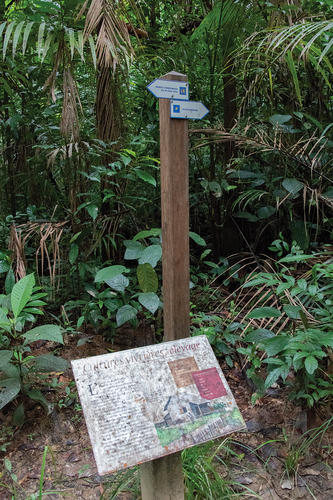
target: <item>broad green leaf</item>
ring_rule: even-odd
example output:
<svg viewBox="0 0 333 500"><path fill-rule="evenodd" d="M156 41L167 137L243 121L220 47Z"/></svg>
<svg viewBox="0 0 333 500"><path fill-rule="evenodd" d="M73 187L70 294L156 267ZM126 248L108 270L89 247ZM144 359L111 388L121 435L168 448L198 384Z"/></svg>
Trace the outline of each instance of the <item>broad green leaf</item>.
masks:
<svg viewBox="0 0 333 500"><path fill-rule="evenodd" d="M135 237L134 235L133 241L135 241L139 239L147 238L153 236L160 236L161 234L161 229L159 228L153 228L149 230L140 231Z"/></svg>
<svg viewBox="0 0 333 500"><path fill-rule="evenodd" d="M283 291L292 287L292 284L288 283L280 283L277 288L276 290L276 294L278 295Z"/></svg>
<svg viewBox="0 0 333 500"><path fill-rule="evenodd" d="M265 381L265 388L268 388L276 382L281 375L284 381L289 372L289 367L286 365L278 367L268 374L268 375Z"/></svg>
<svg viewBox="0 0 333 500"><path fill-rule="evenodd" d="M156 292L158 287L158 280L157 275L154 268L148 263L138 265L137 270L137 275L139 283L140 289L141 287L142 292L146 293L151 292Z"/></svg>
<svg viewBox="0 0 333 500"><path fill-rule="evenodd" d="M245 336L244 339L245 342L250 342L259 343L263 340L275 337L275 334L271 331L267 329L256 329Z"/></svg>
<svg viewBox="0 0 333 500"><path fill-rule="evenodd" d="M29 34L34 23L33 21L29 23L28 23L25 29L23 37L22 52L23 56L25 54L27 43L29 35Z"/></svg>
<svg viewBox="0 0 333 500"><path fill-rule="evenodd" d="M138 169L134 169L134 173L142 180L156 187L156 181L154 177L148 173L142 170Z"/></svg>
<svg viewBox="0 0 333 500"><path fill-rule="evenodd" d="M28 391L27 395L32 399L40 402L48 412L49 413L51 412L53 408L53 404L48 402L45 397L39 389L32 389Z"/></svg>
<svg viewBox="0 0 333 500"><path fill-rule="evenodd" d="M24 404L22 403L14 410L12 418L12 422L17 426L21 426L24 422L25 413Z"/></svg>
<svg viewBox="0 0 333 500"><path fill-rule="evenodd" d="M75 46L75 34L74 30L70 28L68 31L68 33L70 45L71 58L73 59L74 52Z"/></svg>
<svg viewBox="0 0 333 500"><path fill-rule="evenodd" d="M280 126L289 121L292 117L291 115L283 115L277 114L270 117L270 123L275 127L276 127Z"/></svg>
<svg viewBox="0 0 333 500"><path fill-rule="evenodd" d="M297 306L288 305L284 305L283 308L284 311L289 318L297 320L298 319L300 319L300 314L298 313L302 310L301 307Z"/></svg>
<svg viewBox="0 0 333 500"><path fill-rule="evenodd" d="M6 377L11 379L14 378L20 378L20 374L18 366L14 365L10 363L7 363L1 367L1 371ZM1 386L1 381L0 384Z"/></svg>
<svg viewBox="0 0 333 500"><path fill-rule="evenodd" d="M124 257L125 260L130 260L139 259L142 255L142 254L145 249L145 248L140 242L136 241L129 240L125 240L124 243L127 248L126 249Z"/></svg>
<svg viewBox="0 0 333 500"><path fill-rule="evenodd" d="M189 237L193 239L197 244L202 246L206 246L206 243L204 239L196 233L191 231L189 233Z"/></svg>
<svg viewBox="0 0 333 500"><path fill-rule="evenodd" d="M297 286L304 292L306 292L306 290L308 286L307 282L305 281L307 280L302 279L297 281Z"/></svg>
<svg viewBox="0 0 333 500"><path fill-rule="evenodd" d="M0 37L2 37L2 34L7 24L6 20L5 23L4 21L1 25L0 23Z"/></svg>
<svg viewBox="0 0 333 500"><path fill-rule="evenodd" d="M6 56L6 52L8 44L9 39L11 35L13 29L16 23L16 21L12 21L8 26L6 31L5 36L3 40L3 58L4 60Z"/></svg>
<svg viewBox="0 0 333 500"><path fill-rule="evenodd" d="M76 260L78 256L79 249L78 245L74 244L70 246L72 247L71 248L69 256L70 265L71 264L73 265Z"/></svg>
<svg viewBox="0 0 333 500"><path fill-rule="evenodd" d="M266 207L261 207L257 212L258 218L261 219L267 218L271 216L276 212L276 208L272 206L264 206Z"/></svg>
<svg viewBox="0 0 333 500"><path fill-rule="evenodd" d="M247 318L263 318L280 317L281 315L280 311L278 309L271 307L261 307L255 309L249 313L246 317Z"/></svg>
<svg viewBox="0 0 333 500"><path fill-rule="evenodd" d="M46 354L35 357L34 364L34 370L40 372L62 372L68 369L70 365L68 361L60 357L55 356L51 354Z"/></svg>
<svg viewBox="0 0 333 500"><path fill-rule="evenodd" d="M8 262L4 260L0 260L0 273L3 273L8 271L10 267L9 263Z"/></svg>
<svg viewBox="0 0 333 500"><path fill-rule="evenodd" d="M290 193L295 194L300 191L303 187L303 184L296 179L292 178L287 178L282 182L282 186Z"/></svg>
<svg viewBox="0 0 333 500"><path fill-rule="evenodd" d="M0 368L4 365L8 363L12 357L14 353L14 351L8 350L0 350Z"/></svg>
<svg viewBox="0 0 333 500"><path fill-rule="evenodd" d="M12 268L10 268L7 274L5 281L5 290L7 295L9 295L12 291L13 288L15 284L15 277L14 272Z"/></svg>
<svg viewBox="0 0 333 500"><path fill-rule="evenodd" d="M120 326L126 322L130 320L135 318L137 314L137 309L129 305L126 305L118 309L116 316L116 321L118 326Z"/></svg>
<svg viewBox="0 0 333 500"><path fill-rule="evenodd" d="M20 392L21 386L19 378L9 378L4 380L0 381L0 387L2 387L0 394L0 410L16 397L19 392Z"/></svg>
<svg viewBox="0 0 333 500"><path fill-rule="evenodd" d="M149 247L145 248L139 260L139 264L144 264L149 263L153 268L156 267L158 261L161 259L162 255L162 247L159 245L150 245Z"/></svg>
<svg viewBox="0 0 333 500"><path fill-rule="evenodd" d="M124 266L118 265L113 265L115 266L110 266L103 269L97 272L94 282L95 282L99 283L104 281L110 280L118 275L124 273L122 272L126 272L126 268Z"/></svg>
<svg viewBox="0 0 333 500"><path fill-rule="evenodd" d="M234 216L240 218L244 218L250 221L250 222L254 222L258 221L258 217L248 212L243 212L242 211L235 213Z"/></svg>
<svg viewBox="0 0 333 500"><path fill-rule="evenodd" d="M95 204L91 203L86 206L88 207L86 207L89 214L92 218L94 222L96 220L98 213L98 206Z"/></svg>
<svg viewBox="0 0 333 500"><path fill-rule="evenodd" d="M23 334L22 335L26 340L25 344L39 340L43 340L52 341L59 343L64 344L63 339L62 331L60 327L52 324L42 325L32 329L30 331Z"/></svg>
<svg viewBox="0 0 333 500"><path fill-rule="evenodd" d="M107 284L113 289L117 291L124 292L128 285L129 285L129 281L128 278L121 274L109 280L105 280L106 284Z"/></svg>
<svg viewBox="0 0 333 500"><path fill-rule="evenodd" d="M20 313L30 299L35 282L34 274L30 274L20 279L14 286L12 290L11 296L11 300L12 310L15 318L17 318Z"/></svg>
<svg viewBox="0 0 333 500"><path fill-rule="evenodd" d="M307 371L309 374L313 374L314 372L318 367L318 361L312 356L308 356L305 360L305 367Z"/></svg>
<svg viewBox="0 0 333 500"><path fill-rule="evenodd" d="M152 313L155 313L159 306L160 301L158 296L154 293L153 292L149 292L147 293L143 293L139 294L139 298L138 299L140 303L141 304Z"/></svg>
<svg viewBox="0 0 333 500"><path fill-rule="evenodd" d="M76 34L78 35L78 40L76 44L77 51L78 51L81 57L81 59L83 62L85 61L84 56L83 50L84 48L84 44L83 33L84 32L80 31Z"/></svg>
<svg viewBox="0 0 333 500"><path fill-rule="evenodd" d="M301 262L304 260L305 260L316 257L315 256L315 254L309 255L302 254L298 255L289 255L279 260L279 263L299 262Z"/></svg>
<svg viewBox="0 0 333 500"><path fill-rule="evenodd" d="M10 333L11 331L11 324L7 316L4 312L2 308L0 310L0 330L2 329Z"/></svg>
<svg viewBox="0 0 333 500"><path fill-rule="evenodd" d="M269 339L261 341L264 345L265 351L266 352L268 356L274 356L278 353L285 349L289 342L289 339L286 337L276 336L276 337Z"/></svg>

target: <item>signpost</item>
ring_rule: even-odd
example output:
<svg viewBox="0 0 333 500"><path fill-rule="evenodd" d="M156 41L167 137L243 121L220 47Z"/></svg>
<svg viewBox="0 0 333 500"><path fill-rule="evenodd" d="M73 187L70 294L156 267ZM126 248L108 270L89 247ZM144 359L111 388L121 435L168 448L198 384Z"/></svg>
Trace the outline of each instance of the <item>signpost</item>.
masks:
<svg viewBox="0 0 333 500"><path fill-rule="evenodd" d="M164 343L123 352L93 357L72 362L73 369L94 452L99 474L114 471L140 463L142 500L184 500L184 486L180 450L245 427L244 423L231 393L206 337L189 338L190 317L189 270L189 185L188 158L188 119L201 119L209 112L202 102L189 102L189 87L186 76L173 71L148 85L148 89L159 99L161 178L161 200L163 255L162 261L164 317Z"/></svg>

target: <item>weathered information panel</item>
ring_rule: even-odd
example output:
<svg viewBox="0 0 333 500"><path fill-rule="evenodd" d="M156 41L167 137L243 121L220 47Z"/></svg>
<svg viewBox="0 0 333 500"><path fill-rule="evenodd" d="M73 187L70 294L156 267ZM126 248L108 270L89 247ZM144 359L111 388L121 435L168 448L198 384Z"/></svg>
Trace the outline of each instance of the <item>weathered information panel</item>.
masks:
<svg viewBox="0 0 333 500"><path fill-rule="evenodd" d="M125 351L72 361L73 370L88 429L99 474L104 474L155 459L246 427L206 336L198 336Z"/></svg>

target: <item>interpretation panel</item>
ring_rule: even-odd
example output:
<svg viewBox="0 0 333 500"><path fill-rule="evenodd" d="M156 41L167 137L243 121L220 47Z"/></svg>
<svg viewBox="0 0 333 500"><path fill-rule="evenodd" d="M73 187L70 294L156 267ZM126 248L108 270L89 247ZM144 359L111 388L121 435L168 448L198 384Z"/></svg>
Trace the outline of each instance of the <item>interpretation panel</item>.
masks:
<svg viewBox="0 0 333 500"><path fill-rule="evenodd" d="M105 474L158 458L245 428L244 422L206 336L199 336L150 346L72 361L73 370L88 429L99 474Z"/></svg>

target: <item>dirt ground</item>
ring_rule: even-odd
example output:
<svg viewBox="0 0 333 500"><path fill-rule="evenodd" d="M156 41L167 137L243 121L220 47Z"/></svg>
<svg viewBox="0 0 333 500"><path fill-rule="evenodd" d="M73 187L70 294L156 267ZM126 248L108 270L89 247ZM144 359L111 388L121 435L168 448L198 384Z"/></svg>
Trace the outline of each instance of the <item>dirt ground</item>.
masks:
<svg viewBox="0 0 333 500"><path fill-rule="evenodd" d="M216 459L217 470L226 479L237 483L234 491L247 492L249 498L258 498L262 500L303 499L333 500L333 448L331 427L324 435L319 433L311 439L312 434L306 432L313 427L318 428L328 417L317 411L305 411L288 401L287 387L277 387L270 391L270 395L257 401L254 407L251 403L251 391L239 366L229 367L220 360L220 364L248 427L247 432L233 433L218 453L221 462ZM98 500L116 477L112 475L100 477L97 472L89 438L73 381L72 373L69 369L66 373L52 373L50 379L56 387L51 387L45 396L55 404L53 413L49 417L40 405L32 404L28 411L28 419L21 428L13 426L10 419L10 411L17 402L0 412L0 443L6 450L0 453L1 465L0 484L0 500L25 499L39 491L44 449L48 447L44 477L43 490L49 500L71 499L82 500ZM149 328L133 329L124 327L113 344L88 329L82 337L88 341L78 347L78 335L69 335L65 340L65 346L60 349L51 342L39 341L33 347L33 354L38 355L57 350L62 357L71 360L145 345L149 343L151 332ZM112 497L120 500L131 500L139 497L131 489ZM17 480L13 482L4 466L5 459L10 461ZM66 398L66 387L71 388L71 398ZM306 436L310 437L311 443L304 445ZM107 494L102 498L110 498Z"/></svg>

